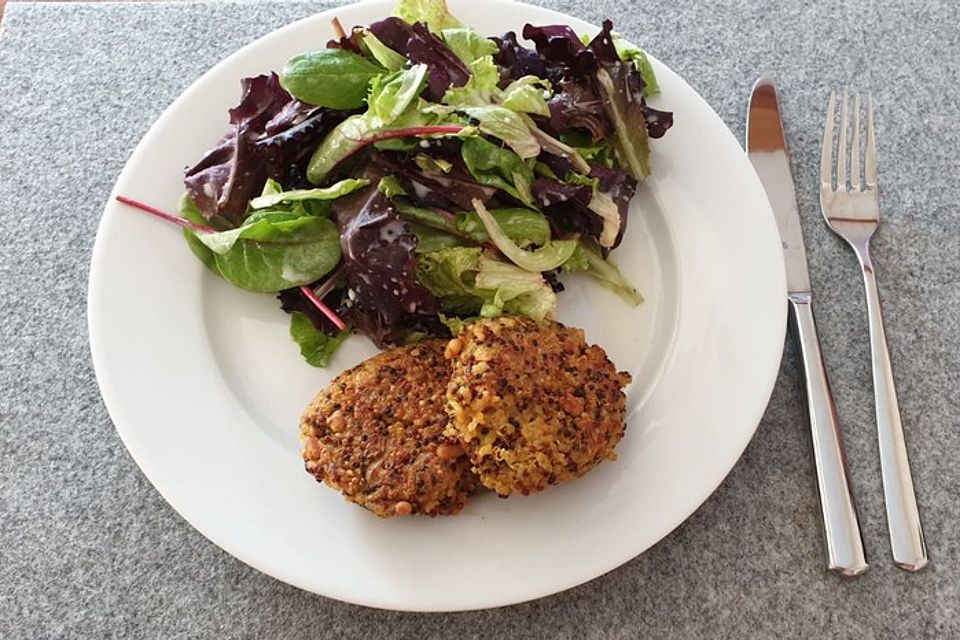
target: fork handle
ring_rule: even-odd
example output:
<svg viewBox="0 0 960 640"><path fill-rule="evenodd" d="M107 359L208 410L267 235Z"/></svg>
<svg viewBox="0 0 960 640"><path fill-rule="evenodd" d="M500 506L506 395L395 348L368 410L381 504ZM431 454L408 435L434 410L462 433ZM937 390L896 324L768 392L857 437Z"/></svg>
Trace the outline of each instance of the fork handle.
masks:
<svg viewBox="0 0 960 640"><path fill-rule="evenodd" d="M856 509L850 486L850 479L836 410L821 350L810 295L791 295L789 299L794 315L803 365L810 425L829 569L845 576L857 576L868 569Z"/></svg>
<svg viewBox="0 0 960 640"><path fill-rule="evenodd" d="M876 276L868 254L858 252L864 277L868 313L878 437L884 494L893 559L897 567L909 571L918 571L928 564L927 551L913 484L884 326Z"/></svg>

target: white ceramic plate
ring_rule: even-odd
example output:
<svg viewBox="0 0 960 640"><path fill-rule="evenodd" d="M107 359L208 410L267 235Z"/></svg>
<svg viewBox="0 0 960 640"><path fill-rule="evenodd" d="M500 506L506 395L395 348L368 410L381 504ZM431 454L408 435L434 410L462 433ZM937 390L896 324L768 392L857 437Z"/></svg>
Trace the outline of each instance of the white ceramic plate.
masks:
<svg viewBox="0 0 960 640"><path fill-rule="evenodd" d="M626 237L614 256L647 299L635 310L596 285L571 278L561 300L559 319L585 328L589 339L604 346L620 369L630 371L628 430L615 463L605 463L581 479L530 497L505 500L480 493L458 517L379 520L304 473L298 451L298 417L305 404L338 372L375 352L364 337L351 338L327 371L304 364L288 335L288 321L272 296L244 292L215 277L192 257L177 229L109 201L95 244L89 287L89 325L93 358L104 400L123 441L148 478L179 513L211 540L243 561L283 581L326 596L377 607L408 610L461 610L505 605L555 593L606 573L646 550L688 517L716 488L740 456L760 420L776 377L785 330L784 277L777 230L760 184L739 145L710 107L677 75L654 60L663 95L653 102L674 111L676 126L652 147L654 173L635 200ZM239 100L239 78L280 68L289 56L317 46L332 36L329 11L289 25L243 48L204 75L165 111L135 150L113 191L174 211L181 189L182 168L195 162L225 131L227 110ZM598 29L571 17L540 8L496 0L482 2L451 2L455 15L491 36L529 23L567 23L583 34ZM345 25L366 24L389 14L393 0L341 7L335 13Z"/></svg>

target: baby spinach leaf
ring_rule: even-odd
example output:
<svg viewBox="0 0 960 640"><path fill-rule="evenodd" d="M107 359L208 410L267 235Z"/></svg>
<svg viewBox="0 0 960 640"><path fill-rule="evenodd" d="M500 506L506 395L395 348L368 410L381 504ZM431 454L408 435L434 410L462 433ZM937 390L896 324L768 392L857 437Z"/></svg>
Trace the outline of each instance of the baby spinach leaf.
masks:
<svg viewBox="0 0 960 640"><path fill-rule="evenodd" d="M459 232L455 222L433 209L418 207L414 206L402 201L397 201L394 205L402 217L439 230L454 234Z"/></svg>
<svg viewBox="0 0 960 640"><path fill-rule="evenodd" d="M307 177L310 182L316 184L320 183L337 164L363 146L365 137L370 131L369 119L362 114L357 114L347 118L331 132L326 137L314 153L309 162L307 170Z"/></svg>
<svg viewBox="0 0 960 640"><path fill-rule="evenodd" d="M549 222L543 214L529 209L517 208L506 208L502 209L493 209L489 211L505 234L522 248L531 245L545 245L550 241L551 235ZM483 243L490 242L491 238L478 214L474 212L461 212L456 214L456 227L463 235L476 242Z"/></svg>
<svg viewBox="0 0 960 640"><path fill-rule="evenodd" d="M465 242L463 238L437 229L429 226L412 222L408 224L409 228L417 238L418 242L415 251L419 254L452 247L462 246Z"/></svg>
<svg viewBox="0 0 960 640"><path fill-rule="evenodd" d="M328 365L333 354L350 334L350 329L343 330L331 337L318 330L304 313L296 311L291 314L290 331L291 338L299 345L301 354L306 361L312 366L322 368Z"/></svg>
<svg viewBox="0 0 960 640"><path fill-rule="evenodd" d="M205 266L218 273L216 268L214 255L212 251L198 239L197 235L189 229L184 228L183 235L189 247L194 254ZM185 192L181 197L179 203L179 212L182 217L196 224L206 225L207 221L189 194Z"/></svg>
<svg viewBox="0 0 960 640"><path fill-rule="evenodd" d="M287 61L281 74L281 85L293 96L305 103L336 109L353 109L363 106L367 94L368 86L371 80L385 71L382 67L353 52L342 49L323 49L300 54Z"/></svg>
<svg viewBox="0 0 960 640"><path fill-rule="evenodd" d="M227 280L239 287L257 292L275 292L316 281L335 267L340 259L339 234L335 224L328 219L314 216L295 217L289 212L263 212L253 216L239 228L217 233L194 233L197 242L211 252L205 255L209 266Z"/></svg>
<svg viewBox="0 0 960 640"><path fill-rule="evenodd" d="M379 127L379 120L369 112L347 118L327 136L316 150L310 160L307 169L307 179L314 184L319 184L333 168L342 161L367 145L373 144L378 148L391 148L395 146L387 143L403 142L402 150L407 150L405 138L413 138L415 146L417 137L431 135L452 135L467 136L474 135L476 130L471 127L465 127L461 124L445 124L434 114L423 112L422 107L426 102L418 98L408 109L388 126Z"/></svg>

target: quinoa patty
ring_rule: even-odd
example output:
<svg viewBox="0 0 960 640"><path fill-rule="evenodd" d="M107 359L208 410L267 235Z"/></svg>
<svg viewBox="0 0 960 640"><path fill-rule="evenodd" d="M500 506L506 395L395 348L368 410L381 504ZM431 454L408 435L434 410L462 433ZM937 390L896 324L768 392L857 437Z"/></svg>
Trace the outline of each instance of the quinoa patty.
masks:
<svg viewBox="0 0 960 640"><path fill-rule="evenodd" d="M618 373L601 347L586 345L583 331L555 323L539 324L523 317L502 317L474 322L447 344L446 356L452 360L452 375L447 391L447 406L452 418L446 434L461 438L481 483L504 497L513 493L529 494L582 475L603 459L615 459L614 449L625 430L625 396L621 389L631 379L627 373Z"/></svg>
<svg viewBox="0 0 960 640"><path fill-rule="evenodd" d="M306 469L320 481L342 492L346 498L383 517L411 514L444 515L459 512L477 483L459 441L443 435L449 421L444 400L451 365L442 357L446 340L430 340L384 352L343 373L315 398L301 418L301 438Z"/></svg>

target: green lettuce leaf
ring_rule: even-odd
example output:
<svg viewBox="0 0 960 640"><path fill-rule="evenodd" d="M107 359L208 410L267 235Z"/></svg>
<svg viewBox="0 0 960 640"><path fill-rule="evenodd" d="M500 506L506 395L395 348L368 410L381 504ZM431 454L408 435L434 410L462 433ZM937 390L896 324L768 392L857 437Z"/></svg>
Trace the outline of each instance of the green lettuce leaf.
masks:
<svg viewBox="0 0 960 640"><path fill-rule="evenodd" d="M402 69L406 66L407 60L404 56L388 47L371 32L368 30L364 30L362 36L362 42L374 59L388 71L397 71Z"/></svg>
<svg viewBox="0 0 960 640"><path fill-rule="evenodd" d="M538 272L549 271L559 267L570 258L577 246L577 240L553 240L532 251L523 250L505 234L499 225L480 200L475 199L473 203L476 210L484 224L492 241L503 254L511 261L518 266L529 271Z"/></svg>
<svg viewBox="0 0 960 640"><path fill-rule="evenodd" d="M534 178L533 169L525 163L514 153L480 137L464 139L461 150L461 155L470 173L478 183L495 187L504 191L529 207L533 207L532 185Z"/></svg>
<svg viewBox="0 0 960 640"><path fill-rule="evenodd" d="M603 140L593 142L590 134L583 130L571 128L561 133L559 137L562 142L573 148L587 161L599 164L607 168L615 168L615 152L609 141Z"/></svg>
<svg viewBox="0 0 960 640"><path fill-rule="evenodd" d="M464 27L460 28L450 28L441 30L441 37L445 44L468 66L476 60L485 56L491 56L497 52L498 48L494 41L481 35L471 28Z"/></svg>
<svg viewBox="0 0 960 640"><path fill-rule="evenodd" d="M532 272L499 260L483 255L480 259L480 267L475 279L475 287L484 299L484 304L479 314L484 317L498 316L504 313L525 316L539 322L552 315L556 307L556 296L552 289L539 272Z"/></svg>
<svg viewBox="0 0 960 640"><path fill-rule="evenodd" d="M375 78L371 84L370 94L368 100L369 108L367 119L371 128L381 128L392 124L400 118L408 109L421 92L426 80L427 66L423 64L417 64L409 69L395 72Z"/></svg>
<svg viewBox="0 0 960 640"><path fill-rule="evenodd" d="M644 82L646 95L654 95L660 92L659 85L651 64L644 50L624 39L615 35L613 40L616 51L621 60L632 62L636 68Z"/></svg>
<svg viewBox="0 0 960 640"><path fill-rule="evenodd" d="M459 231L454 220L448 218L434 209L416 207L403 200L399 200L393 203L400 215L408 219L439 230L456 235Z"/></svg>
<svg viewBox="0 0 960 640"><path fill-rule="evenodd" d="M431 292L439 301L443 310L451 313L464 314L478 313L483 305L483 300L475 292L474 281L479 270L482 251L481 247L454 247L420 254L417 259L417 281Z"/></svg>
<svg viewBox="0 0 960 640"><path fill-rule="evenodd" d="M307 316L300 312L291 313L290 334L291 338L299 345L301 354L306 361L312 366L322 368L328 365L333 354L350 334L350 329L341 330L335 337L328 336L316 328Z"/></svg>
<svg viewBox="0 0 960 640"><path fill-rule="evenodd" d="M251 209L265 209L283 203L310 200L333 200L344 196L369 184L369 180L363 179L346 179L324 188L302 189L287 191L277 191L277 183L268 179L264 194L250 201Z"/></svg>
<svg viewBox="0 0 960 640"><path fill-rule="evenodd" d="M575 250L568 259L561 267L566 272L580 272L587 271L590 267L590 265L585 251L583 248L582 243L579 242Z"/></svg>
<svg viewBox="0 0 960 640"><path fill-rule="evenodd" d="M417 154L414 159L416 165L427 174L434 174L436 175L449 173L453 167L453 163L441 158L437 158L424 154Z"/></svg>
<svg viewBox="0 0 960 640"><path fill-rule="evenodd" d="M447 90L443 98L444 104L456 107L488 106L492 100L500 95L500 91L497 85L500 79L500 72L493 60L493 56L487 55L475 60L468 65L471 73L466 85L459 87L453 87Z"/></svg>
<svg viewBox="0 0 960 640"><path fill-rule="evenodd" d="M390 175L382 177L378 183L378 189L383 195L389 199L392 199L398 196L407 195L403 186L395 176Z"/></svg>
<svg viewBox="0 0 960 640"><path fill-rule="evenodd" d="M643 302L643 298L636 289L622 274L616 264L608 258L604 259L599 245L592 240L581 240L580 247L583 253L583 257L576 260L585 260L588 266L586 273L611 290L633 306L636 306Z"/></svg>
<svg viewBox="0 0 960 640"><path fill-rule="evenodd" d="M440 301L442 307L446 312L460 314L478 314L484 317L493 317L506 313L526 316L539 322L552 315L556 304L555 294L539 272L531 272L498 259L476 247L455 247L418 255L417 281L430 290Z"/></svg>
<svg viewBox="0 0 960 640"><path fill-rule="evenodd" d="M533 76L525 76L513 82L504 89L500 97L500 105L510 110L549 117L550 111L547 102L551 86L549 81Z"/></svg>
<svg viewBox="0 0 960 640"><path fill-rule="evenodd" d="M445 0L400 0L393 13L394 16L398 17L411 24L420 21L426 22L432 31L437 32L447 29L461 27L462 25L448 10Z"/></svg>
<svg viewBox="0 0 960 640"><path fill-rule="evenodd" d="M539 155L541 146L524 119L516 112L501 106L489 105L488 106L462 107L462 111L479 122L480 131L501 140L517 154L522 159L531 158Z"/></svg>
<svg viewBox="0 0 960 640"><path fill-rule="evenodd" d="M439 316L441 323L445 325L451 332L453 336L459 335L465 327L481 319L480 317L476 316L463 318L455 316L448 316L440 312Z"/></svg>

